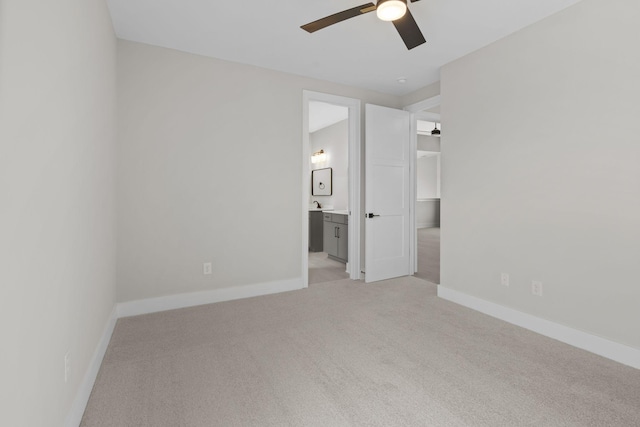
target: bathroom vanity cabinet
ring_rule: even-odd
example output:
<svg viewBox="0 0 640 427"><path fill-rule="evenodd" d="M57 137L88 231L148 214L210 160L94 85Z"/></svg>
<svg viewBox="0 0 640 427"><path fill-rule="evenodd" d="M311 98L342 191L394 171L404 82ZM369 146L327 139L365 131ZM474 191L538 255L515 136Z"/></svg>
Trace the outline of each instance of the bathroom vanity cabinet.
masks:
<svg viewBox="0 0 640 427"><path fill-rule="evenodd" d="M323 241L323 211L309 211L309 252L322 252L324 244Z"/></svg>
<svg viewBox="0 0 640 427"><path fill-rule="evenodd" d="M348 261L348 217L347 213L333 213L323 212L323 231L324 251L328 254L329 258L345 263Z"/></svg>

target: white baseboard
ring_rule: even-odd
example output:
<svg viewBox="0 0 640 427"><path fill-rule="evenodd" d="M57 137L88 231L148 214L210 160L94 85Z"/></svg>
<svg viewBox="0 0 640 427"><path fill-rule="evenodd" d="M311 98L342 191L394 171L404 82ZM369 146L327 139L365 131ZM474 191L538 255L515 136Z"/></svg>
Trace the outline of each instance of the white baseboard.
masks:
<svg viewBox="0 0 640 427"><path fill-rule="evenodd" d="M223 288L206 291L178 294L119 303L117 306L118 318L176 309L245 298L290 291L304 288L301 278L247 285L235 287Z"/></svg>
<svg viewBox="0 0 640 427"><path fill-rule="evenodd" d="M78 427L80 424L101 365L117 321L117 310L115 305L105 325L102 335L83 378L71 408L65 420L64 427Z"/></svg>
<svg viewBox="0 0 640 427"><path fill-rule="evenodd" d="M554 339L640 370L640 350L635 348L611 341L604 338L575 329L525 313L491 302L443 286L438 284L437 293L438 297L464 306Z"/></svg>
<svg viewBox="0 0 640 427"><path fill-rule="evenodd" d="M118 318L168 310L244 298L290 291L304 288L301 278L287 280L263 283L199 292L180 294L134 301L119 303L115 306L108 320L75 399L65 421L65 427L75 427L79 426L114 329Z"/></svg>

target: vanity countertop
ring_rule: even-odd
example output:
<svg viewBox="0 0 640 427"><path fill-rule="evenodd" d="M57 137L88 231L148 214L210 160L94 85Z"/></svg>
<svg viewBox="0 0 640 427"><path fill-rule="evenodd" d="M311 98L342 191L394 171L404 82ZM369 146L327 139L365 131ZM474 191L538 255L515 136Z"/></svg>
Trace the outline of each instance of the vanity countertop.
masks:
<svg viewBox="0 0 640 427"><path fill-rule="evenodd" d="M348 210L323 210L323 212L331 213L336 214L343 215L347 215L349 214Z"/></svg>
<svg viewBox="0 0 640 427"><path fill-rule="evenodd" d="M310 212L317 211L321 212L326 211L333 211L333 207L332 205L328 205L323 207L318 208L315 204L310 204L308 209Z"/></svg>

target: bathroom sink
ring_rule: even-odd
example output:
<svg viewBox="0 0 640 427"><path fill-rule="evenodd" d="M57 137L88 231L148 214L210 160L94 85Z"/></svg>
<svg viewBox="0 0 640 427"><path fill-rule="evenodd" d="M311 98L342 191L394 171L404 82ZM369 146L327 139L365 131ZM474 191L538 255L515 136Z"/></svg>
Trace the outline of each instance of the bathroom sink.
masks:
<svg viewBox="0 0 640 427"><path fill-rule="evenodd" d="M319 208L315 206L317 205L314 204L310 204L312 205L309 205L309 211L325 211L329 210L329 211L333 210L333 206L329 205L325 206L320 205L323 207Z"/></svg>

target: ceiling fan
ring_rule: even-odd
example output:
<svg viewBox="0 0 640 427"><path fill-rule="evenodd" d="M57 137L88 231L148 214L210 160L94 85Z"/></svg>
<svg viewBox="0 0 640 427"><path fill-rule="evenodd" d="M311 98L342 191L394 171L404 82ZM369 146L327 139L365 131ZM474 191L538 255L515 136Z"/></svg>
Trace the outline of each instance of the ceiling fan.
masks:
<svg viewBox="0 0 640 427"><path fill-rule="evenodd" d="M407 7L407 0L378 0L377 4L367 3L326 17L301 26L302 29L311 33L342 21L374 11L376 11L378 18L385 21L392 21L396 29L400 35L406 46L410 50L426 42L426 41L415 20ZM420 0L411 0L412 3Z"/></svg>

